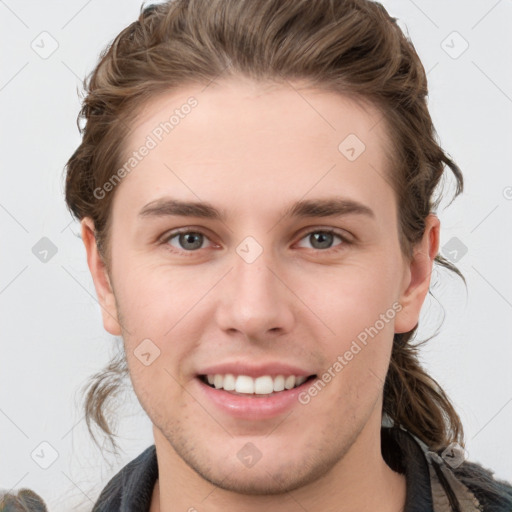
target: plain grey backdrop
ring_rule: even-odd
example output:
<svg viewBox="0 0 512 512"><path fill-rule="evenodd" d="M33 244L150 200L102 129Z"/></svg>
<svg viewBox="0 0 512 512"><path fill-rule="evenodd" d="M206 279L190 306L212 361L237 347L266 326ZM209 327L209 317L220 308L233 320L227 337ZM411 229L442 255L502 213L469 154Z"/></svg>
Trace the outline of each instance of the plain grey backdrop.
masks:
<svg viewBox="0 0 512 512"><path fill-rule="evenodd" d="M90 375L104 367L117 340L103 330L100 312L79 234L79 224L71 219L63 199L63 166L81 140L76 125L82 79L93 69L103 48L126 26L138 17L141 2L133 0L0 1L1 68L0 73L1 147L0 221L1 225L0 276L1 340L0 369L0 489L9 490L28 486L45 497L51 511L89 510L109 478L153 442L150 422L132 395L126 395L118 424L123 455L119 458L108 457L109 465L89 439L77 391ZM462 282L445 272L435 272L434 299L429 297L423 311L418 340L434 334L446 314L438 335L424 347L422 361L455 403L465 427L468 458L494 470L497 476L512 482L512 374L510 367L512 360L512 65L512 0L455 1L385 0L383 4L408 32L429 75L429 106L443 147L461 167L466 181L466 192L446 209L440 208L442 254L455 261L468 280L467 294Z"/></svg>

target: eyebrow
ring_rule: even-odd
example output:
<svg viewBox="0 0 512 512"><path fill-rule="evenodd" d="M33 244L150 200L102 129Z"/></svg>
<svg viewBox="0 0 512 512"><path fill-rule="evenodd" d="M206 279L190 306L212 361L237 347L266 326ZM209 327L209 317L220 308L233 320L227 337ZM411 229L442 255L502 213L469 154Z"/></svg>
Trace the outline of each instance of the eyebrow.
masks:
<svg viewBox="0 0 512 512"><path fill-rule="evenodd" d="M294 218L342 216L354 214L366 216L375 220L375 214L371 208L354 200L342 198L325 198L327 199L304 200L297 201L281 212L281 218ZM167 197L163 197L149 203L143 207L139 213L139 217L158 217L173 216L196 217L214 220L225 221L227 217L225 210L219 210L209 203L205 202L195 202L183 201Z"/></svg>

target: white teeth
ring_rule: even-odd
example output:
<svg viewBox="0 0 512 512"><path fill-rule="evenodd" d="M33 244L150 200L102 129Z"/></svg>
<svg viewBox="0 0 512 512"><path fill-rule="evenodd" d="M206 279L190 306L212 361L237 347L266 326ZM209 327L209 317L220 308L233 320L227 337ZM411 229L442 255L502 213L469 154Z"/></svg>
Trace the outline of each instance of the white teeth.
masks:
<svg viewBox="0 0 512 512"><path fill-rule="evenodd" d="M273 392L273 379L269 376L263 376L255 379L254 383L254 389L256 394L269 394Z"/></svg>
<svg viewBox="0 0 512 512"><path fill-rule="evenodd" d="M292 389L295 385L295 376L291 375L293 376L288 376L285 381L285 387L287 390Z"/></svg>
<svg viewBox="0 0 512 512"><path fill-rule="evenodd" d="M298 386L302 384L306 381L306 377L302 376L296 378L295 386Z"/></svg>
<svg viewBox="0 0 512 512"><path fill-rule="evenodd" d="M222 375L218 374L217 373L214 377L214 383L213 383L215 387L216 388L218 389L223 387L223 381L224 379Z"/></svg>
<svg viewBox="0 0 512 512"><path fill-rule="evenodd" d="M307 377L303 376L287 376L279 375L273 378L267 375L254 378L244 375L240 375L236 376L232 374L215 374L206 376L208 383L218 389L223 389L227 391L235 391L238 393L249 394L268 395L273 393L292 389L302 384L306 381Z"/></svg>
<svg viewBox="0 0 512 512"><path fill-rule="evenodd" d="M224 390L228 391L232 391L235 390L236 386L236 380L233 374L228 374L224 376L224 381L223 386Z"/></svg>
<svg viewBox="0 0 512 512"><path fill-rule="evenodd" d="M241 393L254 394L254 379L248 376L243 375L239 375L236 380L235 388L236 392Z"/></svg>
<svg viewBox="0 0 512 512"><path fill-rule="evenodd" d="M276 392L283 391L285 388L285 380L284 376L280 375L274 379L274 388L273 386L274 392Z"/></svg>

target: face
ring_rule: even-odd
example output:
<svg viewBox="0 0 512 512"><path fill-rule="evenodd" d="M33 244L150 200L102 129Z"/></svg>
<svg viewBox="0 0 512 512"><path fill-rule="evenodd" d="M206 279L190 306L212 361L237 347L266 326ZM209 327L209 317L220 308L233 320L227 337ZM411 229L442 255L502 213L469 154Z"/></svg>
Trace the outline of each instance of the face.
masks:
<svg viewBox="0 0 512 512"><path fill-rule="evenodd" d="M396 197L388 182L387 138L378 110L330 92L289 86L262 86L248 81L232 80L174 91L151 100L135 124L127 145L126 160L135 150L145 154L115 189L110 237L112 264L108 282L101 266L94 266L94 246L88 246L89 261L109 332L123 336L131 380L139 401L153 423L158 452L220 487L244 493L277 493L311 483L343 462L356 445L361 451L380 430L383 387L395 333L414 328L428 285L424 272L404 259L399 247ZM179 109L172 130L164 123Z"/></svg>

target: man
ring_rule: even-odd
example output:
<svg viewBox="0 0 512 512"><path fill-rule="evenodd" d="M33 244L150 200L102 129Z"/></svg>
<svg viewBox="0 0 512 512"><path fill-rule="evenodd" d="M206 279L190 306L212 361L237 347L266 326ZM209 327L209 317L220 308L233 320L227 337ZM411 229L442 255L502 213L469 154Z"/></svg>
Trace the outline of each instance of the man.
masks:
<svg viewBox="0 0 512 512"><path fill-rule="evenodd" d="M424 105L424 85L417 57L378 4L370 2L172 2L149 8L114 43L92 76L85 114L88 120L83 143L68 163L67 203L82 223L82 236L107 332L122 337L132 388L153 425L155 443L110 481L96 503L94 511L161 510L382 511L511 510L512 488L463 458L456 436L461 423L444 394L414 360L408 342L416 327L438 253L440 222L428 205L446 162L458 177L460 172L435 144ZM334 90L319 55L337 67L344 88ZM392 87L396 98L410 95L410 102L382 104L375 99ZM292 77L295 64L306 74L316 64L320 82ZM410 66L408 78L400 61L388 61L398 45ZM268 78L259 65L265 57L275 80L253 78L247 68ZM213 80L203 79L226 61L228 70ZM418 177L412 176L408 152L416 152ZM291 66L280 81L280 58ZM424 124L397 123L396 118L425 120ZM358 93L371 82L375 92ZM255 39L245 48L246 33ZM393 428L382 425L389 415Z"/></svg>

